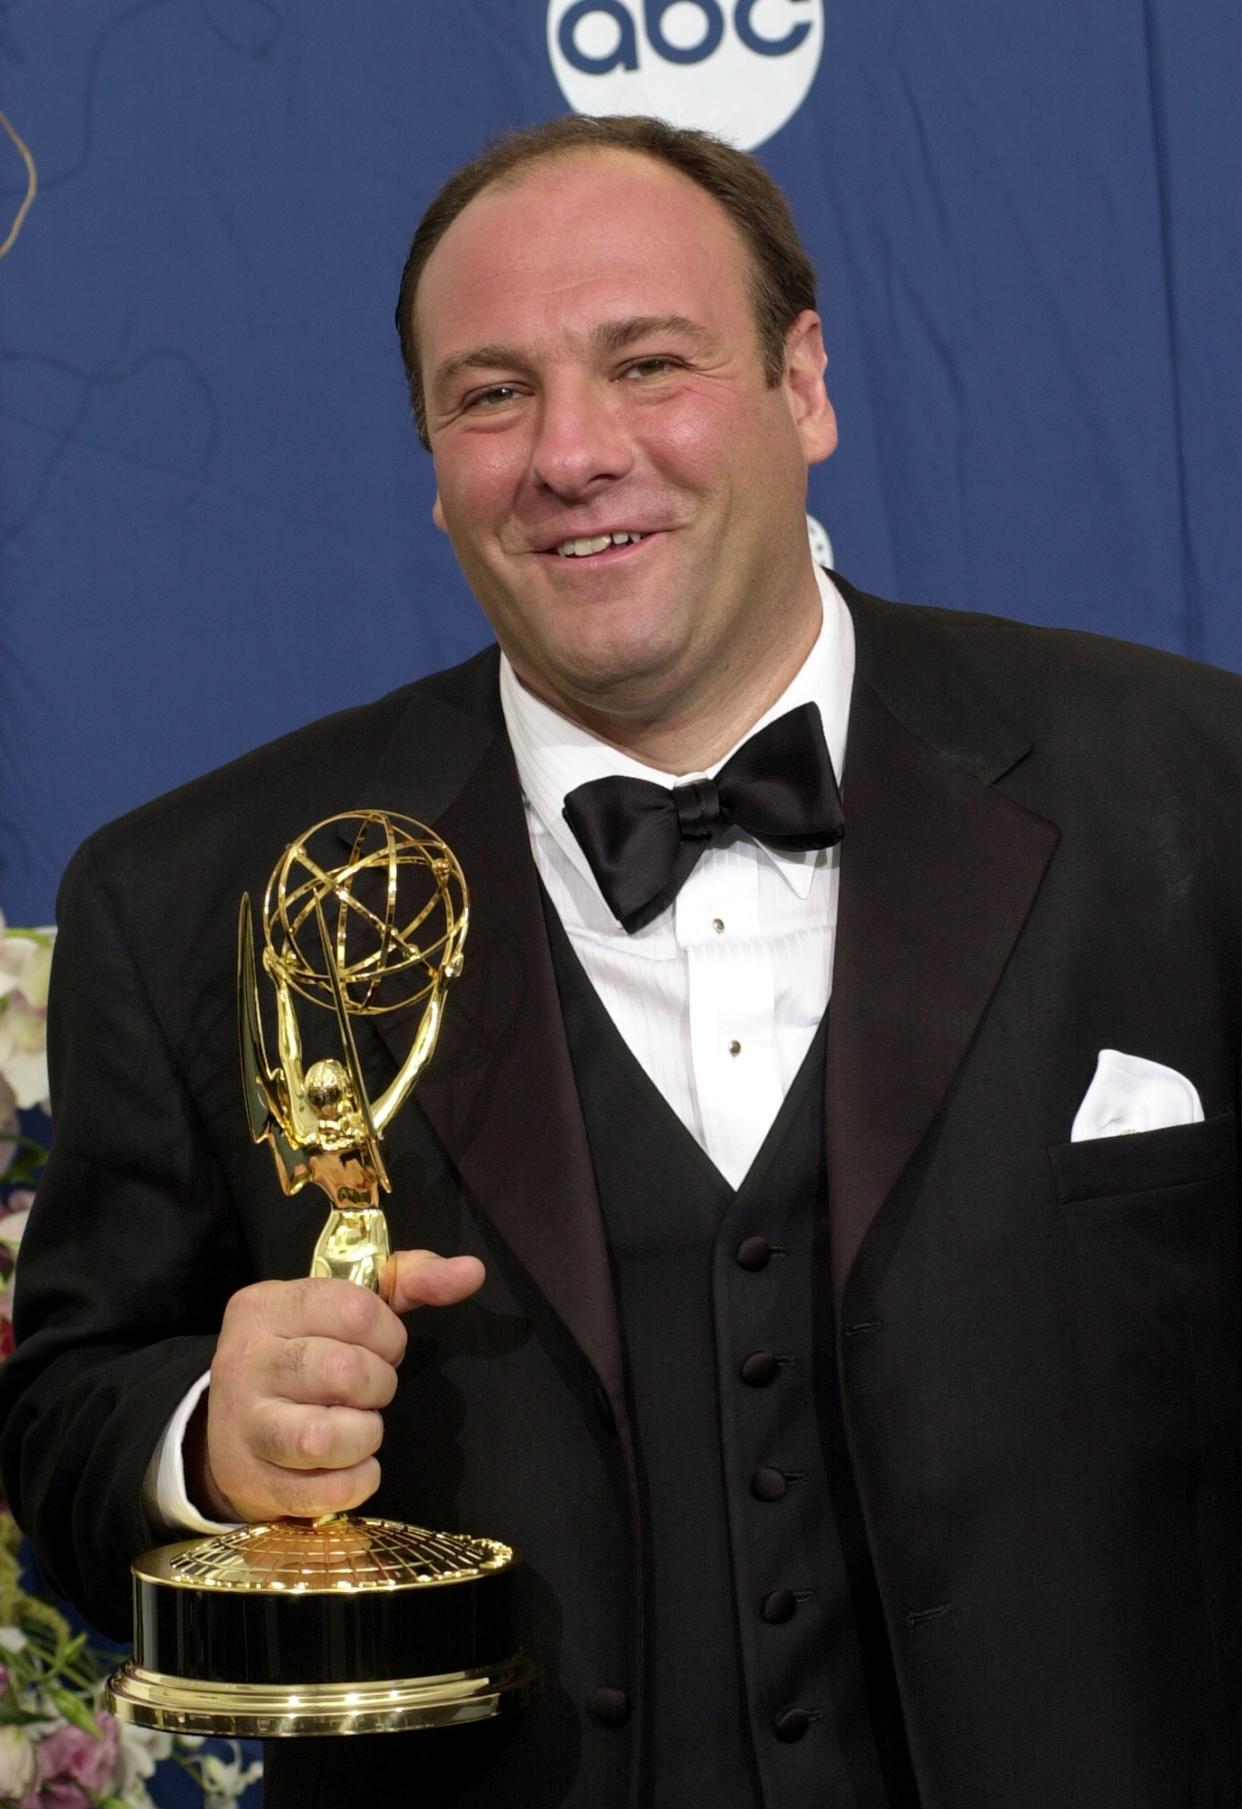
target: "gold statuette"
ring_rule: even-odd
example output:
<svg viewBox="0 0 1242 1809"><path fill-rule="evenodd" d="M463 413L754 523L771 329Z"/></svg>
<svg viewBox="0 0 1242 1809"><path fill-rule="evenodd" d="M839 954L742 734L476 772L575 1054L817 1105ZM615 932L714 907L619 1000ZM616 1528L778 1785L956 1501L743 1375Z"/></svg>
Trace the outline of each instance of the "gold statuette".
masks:
<svg viewBox="0 0 1242 1809"><path fill-rule="evenodd" d="M275 990L278 1067L269 1064L263 1036L249 901L243 898L239 920L238 1007L241 1066L253 1140L270 1142L282 1190L291 1194L313 1181L327 1194L332 1209L314 1250L310 1274L346 1278L379 1291L389 1244L378 1192L391 1190L380 1149L380 1137L435 1052L447 987L460 974L469 916L465 881L452 851L428 829L410 819L366 811L319 824L288 848L268 884L263 911L263 967ZM392 1083L373 1105L366 1095L350 1019L420 1005L424 1008L408 1054ZM317 1061L304 1071L294 995L335 1011L341 1058ZM325 866L322 843L348 829L351 858L343 865ZM324 912L335 905L335 931L330 936ZM409 882L411 871L425 882L415 889Z"/></svg>
<svg viewBox="0 0 1242 1809"><path fill-rule="evenodd" d="M525 1705L537 1688L538 1669L515 1647L512 1605L516 1553L500 1542L362 1517L334 1515L254 1525L149 1551L134 1562L135 1653L109 1682L108 1704L120 1719L169 1730L263 1737L405 1730L487 1718ZM419 822L389 813L362 811L320 822L288 847L268 882L263 905L263 970L274 991L277 1062L267 1056L249 897L241 899L238 942L238 1016L242 1075L251 1138L270 1145L282 1191L294 1195L311 1182L326 1194L330 1211L313 1250L310 1273L385 1291L390 1242L379 1195L390 1190L381 1137L435 1052L448 987L461 971L469 900L459 863L443 841ZM353 1019L423 1006L407 1056L381 1096L368 1098L353 1032ZM304 1066L297 1003L329 1007L335 1018L338 1054Z"/></svg>

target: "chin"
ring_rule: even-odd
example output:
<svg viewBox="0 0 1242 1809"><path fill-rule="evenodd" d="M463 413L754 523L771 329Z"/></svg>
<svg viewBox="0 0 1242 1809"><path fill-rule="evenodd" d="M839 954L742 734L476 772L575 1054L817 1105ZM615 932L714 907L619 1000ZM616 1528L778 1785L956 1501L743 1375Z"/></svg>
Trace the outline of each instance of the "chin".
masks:
<svg viewBox="0 0 1242 1809"><path fill-rule="evenodd" d="M572 645L549 646L539 650L537 657L517 666L520 671L530 671L537 685L550 684L567 695L602 695L618 689L658 682L677 657L676 650L652 645L649 637L636 644L611 635L586 644L579 640Z"/></svg>
<svg viewBox="0 0 1242 1809"><path fill-rule="evenodd" d="M562 662L558 676L567 694L600 701L612 699L620 703L629 698L638 708L646 698L657 702L665 692L675 693L678 686L675 668L675 656L670 652L659 653L647 647L626 657L613 649L594 658L584 657L572 662Z"/></svg>

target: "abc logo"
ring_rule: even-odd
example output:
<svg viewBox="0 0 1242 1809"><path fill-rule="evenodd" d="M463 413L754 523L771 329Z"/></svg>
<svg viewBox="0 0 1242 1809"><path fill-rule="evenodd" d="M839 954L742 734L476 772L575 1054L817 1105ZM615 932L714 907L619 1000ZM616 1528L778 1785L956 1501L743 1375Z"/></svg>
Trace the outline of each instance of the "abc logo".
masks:
<svg viewBox="0 0 1242 1809"><path fill-rule="evenodd" d="M744 149L754 149L787 123L805 98L819 64L823 38L823 0L550 0L547 17L549 57L569 108L583 114L644 114L711 131Z"/></svg>

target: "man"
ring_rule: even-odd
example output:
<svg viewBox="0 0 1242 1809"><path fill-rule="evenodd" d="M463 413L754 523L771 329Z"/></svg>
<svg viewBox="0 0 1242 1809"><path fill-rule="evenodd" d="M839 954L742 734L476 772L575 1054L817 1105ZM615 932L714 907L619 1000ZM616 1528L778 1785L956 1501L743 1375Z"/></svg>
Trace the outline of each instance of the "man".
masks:
<svg viewBox="0 0 1242 1809"><path fill-rule="evenodd" d="M355 1506L511 1539L526 1557L523 1616L549 1680L542 1702L510 1722L433 1734L270 1748L271 1801L499 1805L859 1805L869 1809L1168 1809L1235 1802L1232 1732L1237 1083L1236 784L1228 778L1236 688L1221 674L1129 647L873 600L812 568L803 523L805 468L836 445L811 275L776 191L749 158L650 121L567 120L506 142L455 177L425 216L408 263L398 318L444 526L503 649L262 750L93 837L65 881L54 1044L57 1145L24 1252L5 1432L7 1484L56 1584L120 1631L129 1556L177 1527ZM391 1132L393 1307L339 1282L304 1282L309 1215L280 1201L246 1135L233 1054L231 933L237 898L311 820L367 803L433 821L462 861L475 905L466 965L435 1062ZM382 1022L361 1056L377 1088L393 1073Z"/></svg>

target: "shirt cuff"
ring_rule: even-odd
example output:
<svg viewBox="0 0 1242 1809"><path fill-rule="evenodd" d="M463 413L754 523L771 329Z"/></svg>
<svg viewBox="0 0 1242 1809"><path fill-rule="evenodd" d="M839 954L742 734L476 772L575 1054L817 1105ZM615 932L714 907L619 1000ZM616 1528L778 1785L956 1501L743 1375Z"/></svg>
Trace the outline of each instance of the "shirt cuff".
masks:
<svg viewBox="0 0 1242 1809"><path fill-rule="evenodd" d="M186 1485L183 1452L184 1437L192 1415L211 1379L208 1370L193 1384L168 1422L154 1450L144 1478L143 1493L146 1512L154 1522L170 1531L186 1534L210 1534L228 1531L242 1523L214 1521L205 1517L189 1498Z"/></svg>

